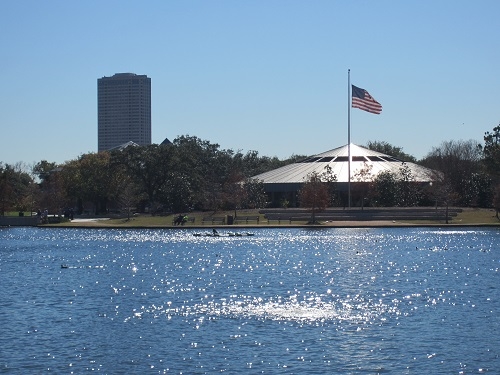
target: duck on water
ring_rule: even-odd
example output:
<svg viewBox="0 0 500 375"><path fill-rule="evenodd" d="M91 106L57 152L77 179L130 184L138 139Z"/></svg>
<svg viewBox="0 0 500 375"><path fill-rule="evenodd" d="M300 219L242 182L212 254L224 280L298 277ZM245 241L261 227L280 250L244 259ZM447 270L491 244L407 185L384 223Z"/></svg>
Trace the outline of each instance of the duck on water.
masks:
<svg viewBox="0 0 500 375"><path fill-rule="evenodd" d="M254 234L255 233L247 232L235 232L219 233L215 228L210 232L206 232L202 233L198 232L192 234L195 236L202 237L223 237L242 236L253 236Z"/></svg>

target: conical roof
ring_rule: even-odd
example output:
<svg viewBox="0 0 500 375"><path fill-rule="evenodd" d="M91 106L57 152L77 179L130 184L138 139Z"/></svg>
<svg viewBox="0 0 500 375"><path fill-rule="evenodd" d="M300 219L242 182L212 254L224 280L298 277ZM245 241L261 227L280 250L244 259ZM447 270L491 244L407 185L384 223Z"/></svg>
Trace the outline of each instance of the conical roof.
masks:
<svg viewBox="0 0 500 375"><path fill-rule="evenodd" d="M307 180L307 176L312 173L322 174L327 166L331 168L333 173L337 176L337 182L348 182L348 144L344 146L324 152L295 163L287 165L277 169L254 176L253 178L261 181L265 184L290 184L303 183ZM400 170L403 164L403 161L394 157L350 143L351 163L351 182L371 182L379 173L387 171L396 175L400 175ZM435 171L410 162L404 162L409 169L415 182L428 182L433 180L436 175ZM364 169L370 171L361 179L357 178L357 174Z"/></svg>

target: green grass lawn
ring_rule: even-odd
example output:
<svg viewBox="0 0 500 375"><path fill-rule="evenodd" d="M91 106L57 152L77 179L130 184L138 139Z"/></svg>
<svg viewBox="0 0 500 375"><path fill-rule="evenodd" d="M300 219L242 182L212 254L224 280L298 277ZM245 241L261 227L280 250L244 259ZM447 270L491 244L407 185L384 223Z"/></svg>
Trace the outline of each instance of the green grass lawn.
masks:
<svg viewBox="0 0 500 375"><path fill-rule="evenodd" d="M18 217L19 215L19 211L7 211L4 216L14 216ZM23 212L24 216L31 216L29 211L25 212ZM33 213L34 216L36 216L36 213Z"/></svg>
<svg viewBox="0 0 500 375"><path fill-rule="evenodd" d="M491 209L485 209L463 208L462 212L457 214L457 216L452 218L449 222L449 224L458 225L500 225L500 221L496 218L495 214L495 210ZM442 224L446 225L444 220L414 220L410 221L407 221L407 223L415 225L431 225Z"/></svg>
<svg viewBox="0 0 500 375"><path fill-rule="evenodd" d="M457 224L461 223L468 224L500 224L500 220L496 218L494 209L481 209L465 208L462 213L459 213L456 218L453 219L453 223Z"/></svg>

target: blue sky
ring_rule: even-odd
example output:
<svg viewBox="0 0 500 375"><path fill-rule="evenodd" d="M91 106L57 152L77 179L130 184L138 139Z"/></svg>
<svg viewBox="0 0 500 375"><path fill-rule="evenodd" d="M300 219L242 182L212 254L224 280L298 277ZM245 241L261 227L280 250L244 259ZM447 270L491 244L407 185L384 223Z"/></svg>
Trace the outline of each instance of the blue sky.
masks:
<svg viewBox="0 0 500 375"><path fill-rule="evenodd" d="M152 79L152 131L154 144L183 135L196 136L227 149L244 152L255 150L262 156L285 158L293 154L312 155L347 144L347 70L351 69L351 83L367 90L384 108L380 116L355 109L351 110L351 142L362 145L375 140L389 142L420 159L444 140L481 140L484 134L500 123L499 87L500 83L500 1L495 0L321 1L270 0L254 1L223 0L133 1L2 0L0 4L0 161L4 163L50 161L61 163L97 149L97 78L120 72L147 74Z"/></svg>

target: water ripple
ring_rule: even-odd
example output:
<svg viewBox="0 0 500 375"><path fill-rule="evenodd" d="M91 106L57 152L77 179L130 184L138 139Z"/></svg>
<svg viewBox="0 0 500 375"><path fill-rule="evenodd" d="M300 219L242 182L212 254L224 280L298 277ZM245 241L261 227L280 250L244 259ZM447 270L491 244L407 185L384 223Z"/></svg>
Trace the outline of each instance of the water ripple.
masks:
<svg viewBox="0 0 500 375"><path fill-rule="evenodd" d="M466 230L403 228L374 229L358 228L314 230L290 229L277 230L257 229L254 237L201 238L193 236L193 230L122 230L11 228L0 230L0 372L27 373L100 371L106 373L300 373L474 373L499 371L500 323L498 290L500 283L500 231L493 229Z"/></svg>

